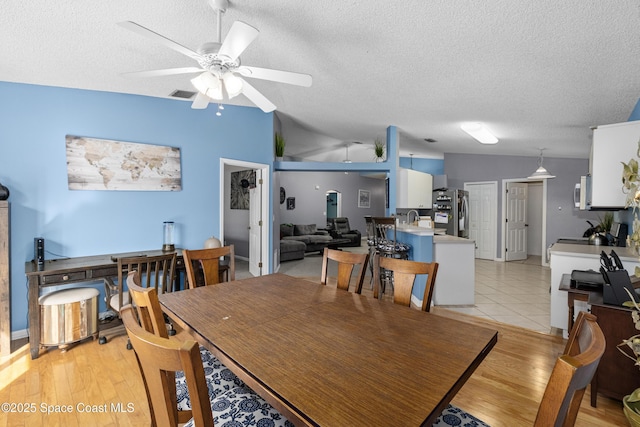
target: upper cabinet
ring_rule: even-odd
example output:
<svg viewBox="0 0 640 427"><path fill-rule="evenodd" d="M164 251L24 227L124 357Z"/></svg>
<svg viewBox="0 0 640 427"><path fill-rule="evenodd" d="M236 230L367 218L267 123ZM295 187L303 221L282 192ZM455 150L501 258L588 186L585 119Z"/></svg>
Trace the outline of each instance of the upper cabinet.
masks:
<svg viewBox="0 0 640 427"><path fill-rule="evenodd" d="M622 191L622 162L628 163L630 159L637 159L638 143L640 139L640 121L632 121L623 123L600 126L594 129L590 164L591 186L590 208L624 208L626 196Z"/></svg>
<svg viewBox="0 0 640 427"><path fill-rule="evenodd" d="M410 169L399 168L397 171L397 179L396 204L398 208L432 209L432 196L433 178L431 174L421 172Z"/></svg>

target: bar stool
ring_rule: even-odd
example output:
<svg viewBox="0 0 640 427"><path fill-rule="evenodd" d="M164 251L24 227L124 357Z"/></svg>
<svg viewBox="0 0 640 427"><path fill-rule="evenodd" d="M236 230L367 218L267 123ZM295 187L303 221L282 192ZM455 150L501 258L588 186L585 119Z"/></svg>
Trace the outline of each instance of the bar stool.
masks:
<svg viewBox="0 0 640 427"><path fill-rule="evenodd" d="M373 289L374 283L374 271L373 258L377 251L377 243L375 226L372 217L369 215L364 216L366 225L367 241L369 257L369 269L371 274L370 285L371 289Z"/></svg>
<svg viewBox="0 0 640 427"><path fill-rule="evenodd" d="M407 260L410 246L404 243L397 241L396 226L396 217L372 217L376 239L376 252L381 256ZM380 281L381 285L380 290L381 294L384 292L388 283L393 293L393 272L385 269L380 269Z"/></svg>

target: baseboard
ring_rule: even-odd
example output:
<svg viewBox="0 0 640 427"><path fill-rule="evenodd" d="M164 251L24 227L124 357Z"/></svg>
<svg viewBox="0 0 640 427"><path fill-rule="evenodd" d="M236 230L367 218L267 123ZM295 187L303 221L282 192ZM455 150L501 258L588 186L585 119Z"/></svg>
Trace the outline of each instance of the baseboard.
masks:
<svg viewBox="0 0 640 427"><path fill-rule="evenodd" d="M24 330L12 331L11 334L11 340L15 340L25 338L29 337L28 336L28 329L22 329Z"/></svg>

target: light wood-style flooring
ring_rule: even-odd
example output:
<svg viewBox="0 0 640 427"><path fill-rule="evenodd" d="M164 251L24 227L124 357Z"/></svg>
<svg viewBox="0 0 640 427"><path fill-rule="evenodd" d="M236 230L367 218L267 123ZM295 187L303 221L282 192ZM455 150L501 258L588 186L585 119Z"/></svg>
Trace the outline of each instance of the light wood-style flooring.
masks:
<svg viewBox="0 0 640 427"><path fill-rule="evenodd" d="M145 395L133 352L126 349L126 336L119 336L103 346L90 340L72 348L65 353L52 349L35 360L31 360L27 343L14 343L14 350L11 356L0 360L0 403L9 403L8 412L5 405L0 413L0 426L89 426L134 426L149 425L150 418ZM546 334L434 306L433 313L493 328L499 331L498 343L454 399L452 403L474 414L493 426L532 426L545 387L557 355L564 349L564 342L561 336ZM597 409L589 405L590 397L587 390L577 421L576 426L627 426L620 402L599 396ZM465 336L459 337L460 351L464 351ZM371 291L365 286L363 294L371 296ZM320 281L315 275L309 274L309 279ZM47 413L49 411L69 411Z"/></svg>

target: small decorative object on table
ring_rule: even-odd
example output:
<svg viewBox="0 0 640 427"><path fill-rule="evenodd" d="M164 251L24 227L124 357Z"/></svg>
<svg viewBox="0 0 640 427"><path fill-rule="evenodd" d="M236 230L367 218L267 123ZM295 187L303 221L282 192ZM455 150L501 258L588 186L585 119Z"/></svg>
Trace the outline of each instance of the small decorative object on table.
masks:
<svg viewBox="0 0 640 427"><path fill-rule="evenodd" d="M174 226L175 225L173 221L165 221L163 224L163 245L162 250L166 252L174 251L175 247L173 238Z"/></svg>

